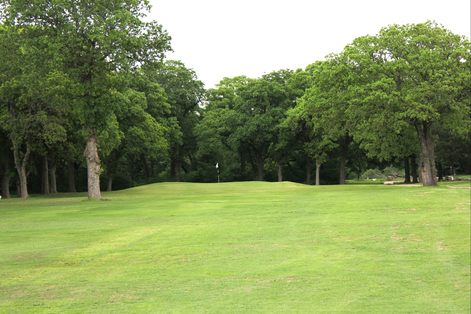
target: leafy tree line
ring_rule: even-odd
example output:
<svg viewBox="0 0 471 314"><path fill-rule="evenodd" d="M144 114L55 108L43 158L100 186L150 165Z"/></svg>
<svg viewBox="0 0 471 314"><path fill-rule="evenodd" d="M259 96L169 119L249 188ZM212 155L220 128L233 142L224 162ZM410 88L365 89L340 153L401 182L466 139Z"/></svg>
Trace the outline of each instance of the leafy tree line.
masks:
<svg viewBox="0 0 471 314"><path fill-rule="evenodd" d="M2 2L0 9L1 26L0 31L0 106L2 195L9 197L12 177L18 182L16 190L23 198L28 198L28 189L46 194L67 190L72 192L78 190L87 190L90 198L101 198L100 178L107 178L107 188L111 190L115 177L127 179L123 186L152 181L166 171L168 162L179 164L186 156L186 151L204 90L193 71L178 62L164 60L165 53L170 50L170 37L158 22L144 22L149 6L147 0L83 1L34 1L11 0Z"/></svg>
<svg viewBox="0 0 471 314"><path fill-rule="evenodd" d="M158 23L144 21L150 5L144 0L80 1L60 0L6 0L0 7L0 168L2 196L9 197L11 189L25 199L29 192L47 194L62 191L87 191L89 198L101 198L101 191L166 180L212 182L218 177L214 164L219 163L222 180L289 180L310 183L315 172L315 183L344 183L348 175L360 176L365 169L402 163L407 177L431 185L452 166L469 172L470 90L470 45L468 41L432 23L387 27L377 35L358 38L341 52L299 70L279 70L255 79L242 76L223 79L215 88L206 90L193 71L180 62L165 59L165 53L171 50L169 34Z"/></svg>
<svg viewBox="0 0 471 314"><path fill-rule="evenodd" d="M200 123L197 127L200 161L210 165L219 161L223 168L223 177L230 179L264 179L264 170L276 171L280 181L284 178L282 169L288 169L288 180L303 181L297 169L305 168L305 182L310 183L314 163L316 184L321 183L320 169L324 165L327 182L333 182L332 173L337 172L337 182L343 185L349 173L358 176L370 166L400 164L405 168L405 181L421 182L425 185L435 185L437 180L457 166L467 173L470 169L469 155L471 122L470 116L471 48L469 41L431 22L413 25L395 25L382 29L378 35L357 38L341 52L308 66L305 70L272 72L257 79L238 77L224 80L214 89L208 91L207 104Z"/></svg>

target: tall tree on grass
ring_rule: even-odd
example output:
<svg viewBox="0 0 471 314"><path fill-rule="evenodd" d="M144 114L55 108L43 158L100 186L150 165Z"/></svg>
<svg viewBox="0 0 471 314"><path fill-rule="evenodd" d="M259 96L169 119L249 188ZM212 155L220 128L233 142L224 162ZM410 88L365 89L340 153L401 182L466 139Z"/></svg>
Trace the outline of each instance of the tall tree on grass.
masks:
<svg viewBox="0 0 471 314"><path fill-rule="evenodd" d="M160 114L155 118L147 111L150 104L154 110L159 106L162 111L169 110L169 105L166 101L163 90L158 85L147 80L145 76L136 73L126 79L128 87L121 95L119 109L116 113L118 119L120 135L123 137L118 146L113 147L110 153L104 158L104 162L108 179L107 190L111 192L113 184L113 179L115 175L125 175L132 179L139 175L148 181L153 174L154 165L158 165L167 161L168 157L168 142L165 136L168 132L163 123L160 123L155 119L163 116ZM128 164L125 168L128 172L118 169L124 164ZM139 169L143 170L143 174L139 173Z"/></svg>
<svg viewBox="0 0 471 314"><path fill-rule="evenodd" d="M103 0L93 1L83 0L75 1L71 0L57 1L40 0L32 2L27 0L5 0L6 23L23 27L33 25L50 33L48 39L60 45L64 61L64 69L77 84L74 93L75 104L78 108L78 116L86 143L84 153L87 162L88 194L89 198L101 198L99 181L101 170L99 154L99 134L105 132L107 128L113 127L115 107L114 100L116 89L114 82L115 74L134 70L144 63L161 60L169 49L169 37L159 24L152 22L144 22L143 20L150 7L147 0Z"/></svg>
<svg viewBox="0 0 471 314"><path fill-rule="evenodd" d="M346 113L351 124L351 133L355 142L367 157L384 161L403 160L406 176L405 182L410 184L410 175L417 169L411 169L410 160L418 153L416 140L413 128L402 118L402 114L399 108L402 104L401 94L398 90L405 78L403 73L396 73L393 77L395 84L389 84L390 90L386 93L379 87L383 86L381 82L390 75L384 64L384 60L378 52L378 38L374 36L364 36L356 39L342 51L341 56L345 67L353 74L349 85L350 105ZM411 167L415 167L414 160ZM390 110L385 110L386 106Z"/></svg>
<svg viewBox="0 0 471 314"><path fill-rule="evenodd" d="M195 129L195 133L197 137L197 156L200 162L200 168L206 169L204 176L216 180L214 169L216 163L220 165L221 177L225 180L230 180L234 179L241 180L252 177L246 173L247 155L243 147L235 136L234 131L239 125L239 113L233 108L237 107L242 100L239 95L240 90L244 85L248 84L249 79L245 77L235 77L233 78L223 78L215 88L207 90L206 97L207 103L202 112L202 116L198 124Z"/></svg>
<svg viewBox="0 0 471 314"><path fill-rule="evenodd" d="M423 185L435 185L437 172L435 166L435 137L439 129L445 128L449 132L465 138L469 133L471 123L470 112L469 92L471 77L471 47L469 41L431 22L399 26L395 25L382 29L377 37L360 37L343 52L349 59L348 65L358 73L356 77L362 77L361 84L353 84L353 92L356 96L356 106L351 107L352 111L362 116L361 132L356 132L358 139L372 143L395 143L398 148L404 143L412 143L409 134L410 128L415 132L420 154L419 163L419 175ZM377 155L394 154L394 150L384 146ZM385 139L378 139L381 134ZM369 145L374 148L379 145Z"/></svg>
<svg viewBox="0 0 471 314"><path fill-rule="evenodd" d="M235 131L233 135L240 144L241 147L245 147L255 167L257 180L264 180L265 174L264 166L267 158L272 157L279 165L282 161L280 158L279 149L274 149L273 143L276 143L280 133L279 125L284 118L287 110L294 106L296 98L288 83L293 74L291 70L279 70L264 75L260 78L256 79L249 79L247 83L241 87L238 93L241 99L235 104L234 109L238 114L238 120L239 126Z"/></svg>
<svg viewBox="0 0 471 314"><path fill-rule="evenodd" d="M146 71L151 80L160 84L167 94L168 102L170 103L172 115L178 124L178 129L172 128L174 136L171 141L170 154L170 176L172 180L179 181L182 179L182 169L188 171L195 164L196 144L196 136L194 133L194 128L198 124L204 93L204 87L202 82L198 80L195 72L185 66L182 62L171 60L155 67L149 67Z"/></svg>
<svg viewBox="0 0 471 314"><path fill-rule="evenodd" d="M58 46L48 40L40 28L31 27L1 26L0 31L0 54L2 58L0 65L0 123L7 134L11 143L14 162L19 177L20 194L22 198L28 198L28 189L27 178L29 172L27 168L29 164L31 155L34 150L38 151L47 146L52 146L66 139L63 116L65 105L66 86L70 85L66 75L58 69L61 59L58 52Z"/></svg>
<svg viewBox="0 0 471 314"><path fill-rule="evenodd" d="M311 172L310 165L311 160L315 160L316 165L315 180L315 185L320 185L320 171L321 165L327 161L328 155L336 146L335 142L329 138L329 133L324 131L320 126L318 126L305 100L301 99L294 109L293 108L288 111L287 117L282 123L293 132L297 141L301 143L303 152L308 160L308 166L306 170L306 184L311 184L310 173Z"/></svg>
<svg viewBox="0 0 471 314"><path fill-rule="evenodd" d="M342 55L330 55L326 61L317 62L307 67L307 71L311 74L312 78L311 85L300 100L303 104L304 110L311 119L313 125L315 125L316 133L321 134L322 138L327 139L335 143L339 159L339 183L343 185L346 181L346 167L349 155L349 147L353 140L351 134L352 124L347 115L348 110L351 104L352 97L349 87L354 79L353 74L344 62ZM332 146L330 143L326 146Z"/></svg>
<svg viewBox="0 0 471 314"><path fill-rule="evenodd" d="M288 108L294 107L296 98L304 90L302 77L295 77L291 70L281 70L266 74L259 78L253 79L244 77L224 78L216 88L208 92L208 102L202 123L197 129L200 136L200 143L208 143L210 147L228 148L239 155L240 167L240 173L245 173L246 164L251 163L256 180L264 180L265 174L265 162L269 157L279 165L279 178L282 179L281 167L286 161L290 144L283 129L279 125L285 117ZM206 139L202 137L203 133ZM200 148L200 152L204 151Z"/></svg>
<svg viewBox="0 0 471 314"><path fill-rule="evenodd" d="M309 86L311 78L308 72L299 69L291 73L285 71L273 72L281 74L286 73L278 81L284 86L285 92L287 98L286 102L286 106L283 119L281 119L276 127L276 136L270 147L270 158L277 162L278 170L278 181L282 181L283 177L283 166L289 166L289 161L295 159L299 151L303 151L304 141L303 135L307 135L298 129L298 119L293 119L292 114L296 105L297 100L301 97ZM306 164L306 181L309 185L310 178L311 160L308 156Z"/></svg>
<svg viewBox="0 0 471 314"><path fill-rule="evenodd" d="M10 141L6 133L0 127L0 147L3 147L0 151L0 166L1 186L1 190L0 195L4 198L9 198L11 194L10 193L10 181L12 176L11 165L11 160L12 160L10 147L11 147Z"/></svg>

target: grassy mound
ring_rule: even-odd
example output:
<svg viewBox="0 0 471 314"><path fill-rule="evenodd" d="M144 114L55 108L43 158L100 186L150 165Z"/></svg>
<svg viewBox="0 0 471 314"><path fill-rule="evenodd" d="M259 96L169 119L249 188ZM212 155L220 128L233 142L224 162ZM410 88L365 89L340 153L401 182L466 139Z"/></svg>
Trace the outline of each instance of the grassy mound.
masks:
<svg viewBox="0 0 471 314"><path fill-rule="evenodd" d="M244 182L213 184L170 183L156 184L105 194L106 201L88 201L83 194L62 194L54 198L34 197L29 200L0 200L0 312L36 313L47 312L219 312L311 312L315 311L378 312L470 313L470 194L469 183L453 183L434 188L411 186L354 185L314 187L291 183Z"/></svg>

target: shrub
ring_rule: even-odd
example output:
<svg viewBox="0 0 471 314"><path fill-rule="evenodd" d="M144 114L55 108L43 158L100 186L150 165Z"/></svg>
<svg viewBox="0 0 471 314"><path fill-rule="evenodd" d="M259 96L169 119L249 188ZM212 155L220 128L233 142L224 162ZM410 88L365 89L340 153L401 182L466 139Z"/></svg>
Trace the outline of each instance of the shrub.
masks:
<svg viewBox="0 0 471 314"><path fill-rule="evenodd" d="M389 177L403 177L404 175L404 170L399 169L391 166L392 167L387 167L383 169L383 172L384 176Z"/></svg>
<svg viewBox="0 0 471 314"><path fill-rule="evenodd" d="M376 169L369 169L364 172L361 177L363 179L385 179L386 177L379 169L375 168Z"/></svg>

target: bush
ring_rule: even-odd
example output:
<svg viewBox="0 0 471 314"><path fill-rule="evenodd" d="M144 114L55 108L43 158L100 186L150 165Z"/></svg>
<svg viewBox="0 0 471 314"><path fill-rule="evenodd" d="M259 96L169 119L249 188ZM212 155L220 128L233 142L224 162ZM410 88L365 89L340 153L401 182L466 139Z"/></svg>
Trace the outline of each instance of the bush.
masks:
<svg viewBox="0 0 471 314"><path fill-rule="evenodd" d="M384 176L389 177L395 177L393 178L400 177L404 177L404 170L399 169L391 166L392 167L386 167L383 171Z"/></svg>
<svg viewBox="0 0 471 314"><path fill-rule="evenodd" d="M385 179L386 177L380 170L375 168L376 169L369 169L364 172L361 177L363 179Z"/></svg>

